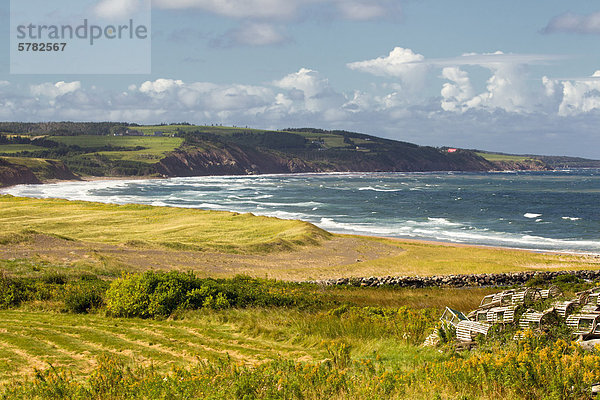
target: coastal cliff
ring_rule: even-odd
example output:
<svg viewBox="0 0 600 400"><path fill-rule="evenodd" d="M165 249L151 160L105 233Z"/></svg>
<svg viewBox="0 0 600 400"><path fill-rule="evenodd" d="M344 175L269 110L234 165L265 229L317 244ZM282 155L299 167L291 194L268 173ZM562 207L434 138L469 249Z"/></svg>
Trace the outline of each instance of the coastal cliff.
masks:
<svg viewBox="0 0 600 400"><path fill-rule="evenodd" d="M553 168L543 161L538 159L529 159L521 161L495 161L491 162L496 166L496 170L505 171L509 170L512 171L523 171L527 170L532 171L544 171L553 170Z"/></svg>
<svg viewBox="0 0 600 400"><path fill-rule="evenodd" d="M456 148L421 146L416 144L348 131L302 128L277 131L233 127L181 125L142 126L112 123L101 124L85 123L20 124L0 123L6 132L0 133L0 155L3 160L0 175L0 184L5 186L23 183L37 183L55 180L74 180L81 176L116 177L189 177L193 176L344 172L419 172L452 171L478 172L516 170L550 171L557 165L571 165L592 166L599 161L560 157L506 154Z"/></svg>
<svg viewBox="0 0 600 400"><path fill-rule="evenodd" d="M436 149L423 147L404 148L399 151L388 151L375 154L359 152L346 153L340 152L325 152L317 153L286 151L279 151L241 146L233 144L228 144L217 147L213 146L205 150L192 149L175 151L155 164L155 171L164 176L242 175L247 174L296 173L323 172L414 172L437 171L488 171L498 169L494 164L468 151L448 154Z"/></svg>
<svg viewBox="0 0 600 400"><path fill-rule="evenodd" d="M81 179L71 171L62 161L54 160L32 159L23 159L11 157L0 157L0 187L22 184L37 184L53 180L77 180Z"/></svg>
<svg viewBox="0 0 600 400"><path fill-rule="evenodd" d="M41 182L30 169L24 166L20 165L12 164L0 158L0 187L21 184L36 184Z"/></svg>

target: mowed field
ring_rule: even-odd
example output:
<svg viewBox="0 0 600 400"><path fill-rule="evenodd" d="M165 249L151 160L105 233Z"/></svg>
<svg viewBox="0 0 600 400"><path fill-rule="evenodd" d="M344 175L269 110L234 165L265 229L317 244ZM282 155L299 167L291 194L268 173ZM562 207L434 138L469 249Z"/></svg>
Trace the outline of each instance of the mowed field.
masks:
<svg viewBox="0 0 600 400"><path fill-rule="evenodd" d="M96 366L96 360L101 357L109 357L130 365L156 366L166 372L173 366L190 366L202 361L229 358L245 364L252 364L282 356L310 361L324 357L323 350L314 345L312 349L302 345L258 336L243 332L241 326L234 323L225 323L215 316L205 315L193 316L182 321L168 320L112 319L97 314L83 315L63 314L52 312L14 310L0 312L1 327L0 332L0 382L33 374L35 369L45 369L51 366L68 368L78 376L83 376Z"/></svg>
<svg viewBox="0 0 600 400"><path fill-rule="evenodd" d="M82 135L78 136L53 136L49 138L53 141L72 146L78 146L84 149L96 148L106 146L129 148L125 150L107 151L101 151L97 153L114 160L122 160L143 162L152 164L165 157L169 152L173 151L182 145L184 139L173 137L135 136L109 136L87 135ZM135 149L140 146L142 149Z"/></svg>
<svg viewBox="0 0 600 400"><path fill-rule="evenodd" d="M41 150L45 149L41 147L28 144L1 144L0 147L0 153L10 154L15 153L17 153L23 151L32 151Z"/></svg>
<svg viewBox="0 0 600 400"><path fill-rule="evenodd" d="M389 288L321 288L309 286L301 290L322 298L326 305L323 309L303 310L292 308L260 308L186 311L168 319L113 318L105 315L104 311L88 314L73 314L61 312L61 305L42 301L25 304L18 309L0 310L0 383L32 375L36 369L66 368L77 377L83 377L96 367L98 358L108 357L126 365L153 366L164 372L175 366L190 367L202 361L225 359L244 365L256 365L281 358L307 362L318 362L330 357L325 346L328 342L342 339L352 343L352 355L359 359L382 359L389 363L400 362L407 367L418 361L438 359L440 354L432 350L413 347L422 341L424 332L446 305L467 310L476 307L482 297L497 290L490 288L450 289L414 289L396 290ZM397 321L383 319L377 314L369 315L369 307L381 307L423 310L415 313L415 320L399 326ZM338 304L354 304L360 314L341 318L330 310Z"/></svg>

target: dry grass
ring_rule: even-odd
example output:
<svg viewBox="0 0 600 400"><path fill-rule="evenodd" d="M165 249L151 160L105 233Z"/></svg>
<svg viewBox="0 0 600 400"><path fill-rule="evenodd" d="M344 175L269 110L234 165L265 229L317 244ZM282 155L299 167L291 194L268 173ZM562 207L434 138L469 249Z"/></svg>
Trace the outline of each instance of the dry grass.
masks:
<svg viewBox="0 0 600 400"><path fill-rule="evenodd" d="M0 200L0 229L2 233L0 240L6 242L16 235L31 233L41 233L79 241L143 247L203 251L211 250L226 253L260 253L312 244L329 237L328 233L308 223L236 213L138 205L119 205L52 199L33 199L2 196Z"/></svg>
<svg viewBox="0 0 600 400"><path fill-rule="evenodd" d="M534 270L600 269L600 259L591 256L537 253L526 251L344 235L331 235L309 223L225 212L135 205L120 206L76 201L25 199L2 195L0 199L0 260L23 259L35 263L43 261L69 269L99 270L110 272L176 269L193 270L203 276L227 277L242 274L286 280L305 280L347 277L493 273Z"/></svg>

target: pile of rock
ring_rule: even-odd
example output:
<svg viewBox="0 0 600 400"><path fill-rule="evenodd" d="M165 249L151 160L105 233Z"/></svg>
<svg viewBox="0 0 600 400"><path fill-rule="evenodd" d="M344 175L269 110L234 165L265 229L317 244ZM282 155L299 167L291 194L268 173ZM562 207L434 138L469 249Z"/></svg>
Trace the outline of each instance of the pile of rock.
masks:
<svg viewBox="0 0 600 400"><path fill-rule="evenodd" d="M576 270L574 271L532 271L505 273L489 274L464 274L452 275L420 276L373 277L351 278L345 278L311 281L308 283L313 283L330 286L336 286L374 287L385 286L418 288L429 287L457 287L480 286L501 286L520 285L534 278L539 278L545 281L549 281L561 275L569 275L586 280L593 280L600 279L600 270Z"/></svg>

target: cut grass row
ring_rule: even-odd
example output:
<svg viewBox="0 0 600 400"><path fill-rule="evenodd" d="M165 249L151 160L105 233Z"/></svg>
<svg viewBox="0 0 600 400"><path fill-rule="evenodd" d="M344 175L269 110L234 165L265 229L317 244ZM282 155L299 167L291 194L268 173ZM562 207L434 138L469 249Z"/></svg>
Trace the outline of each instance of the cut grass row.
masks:
<svg viewBox="0 0 600 400"><path fill-rule="evenodd" d="M192 365L199 361L230 357L244 363L276 358L280 355L310 359L322 357L322 348L307 349L303 346L249 335L240 331L240 327L232 324L225 324L199 314L197 318L188 318L183 321L166 320L168 321L111 319L98 314L84 315L60 314L35 311L14 310L0 312L2 327L0 338L0 375L3 381L33 372L34 368L42 369L52 365L56 367L66 367L81 376L93 368L98 357L107 355L130 364L156 365L165 370L171 365L186 366Z"/></svg>

